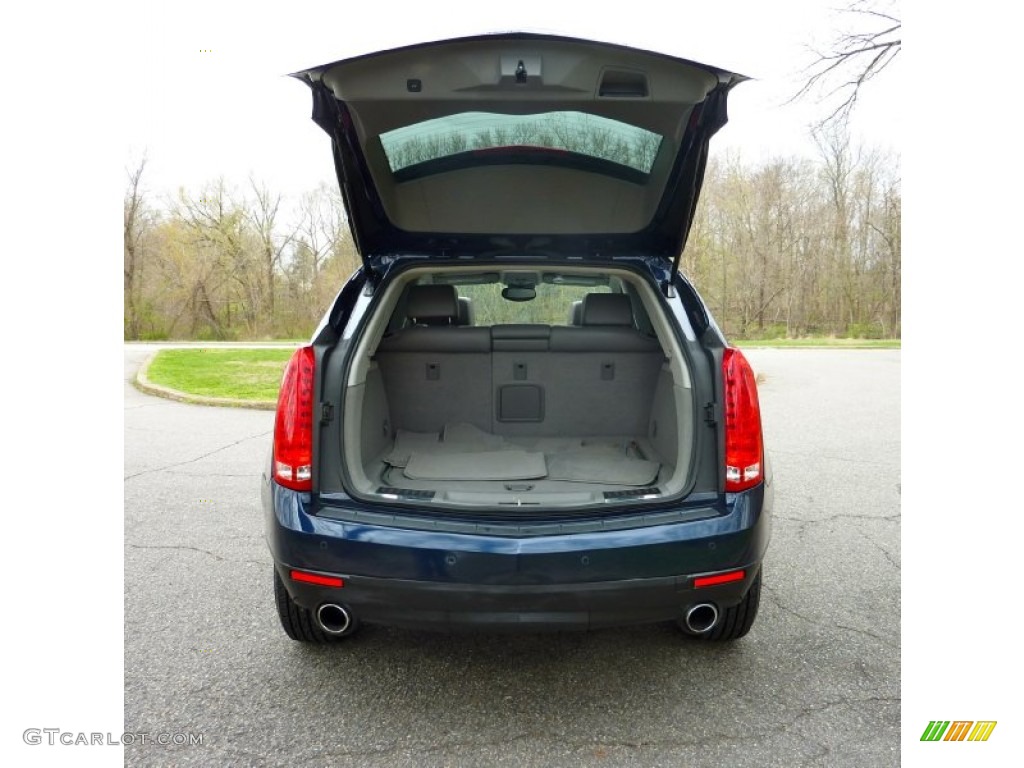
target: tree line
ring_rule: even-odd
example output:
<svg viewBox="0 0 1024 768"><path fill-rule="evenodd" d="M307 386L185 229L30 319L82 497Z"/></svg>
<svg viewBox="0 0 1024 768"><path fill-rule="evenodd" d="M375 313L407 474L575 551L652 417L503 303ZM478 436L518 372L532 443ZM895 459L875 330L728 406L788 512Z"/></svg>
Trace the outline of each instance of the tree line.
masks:
<svg viewBox="0 0 1024 768"><path fill-rule="evenodd" d="M776 158L754 163L735 156L711 159L681 267L703 295L726 334L738 338L821 335L885 338L900 336L901 191L898 158L880 151L853 147L841 131L818 132L818 159ZM197 191L182 190L171 200L156 200L145 188L145 161L128 170L124 204L124 335L126 339L247 339L308 337L340 287L359 264L337 187L324 184L291 201L252 178L241 190L220 179Z"/></svg>
<svg viewBox="0 0 1024 768"><path fill-rule="evenodd" d="M144 182L145 160L129 171L124 201L124 335L126 339L187 339L224 340L308 337L333 297L360 263L349 234L340 195L335 187L323 184L291 202L252 178L241 191L219 178L193 193L183 189L171 200L156 201L146 192Z"/></svg>
<svg viewBox="0 0 1024 768"><path fill-rule="evenodd" d="M753 166L735 157L713 159L708 163L702 195L682 260L682 269L697 286L727 334L741 338L825 336L865 338L899 338L901 334L901 188L898 156L875 149L854 148L841 130L826 130L815 133L819 151L818 160L776 158Z"/></svg>

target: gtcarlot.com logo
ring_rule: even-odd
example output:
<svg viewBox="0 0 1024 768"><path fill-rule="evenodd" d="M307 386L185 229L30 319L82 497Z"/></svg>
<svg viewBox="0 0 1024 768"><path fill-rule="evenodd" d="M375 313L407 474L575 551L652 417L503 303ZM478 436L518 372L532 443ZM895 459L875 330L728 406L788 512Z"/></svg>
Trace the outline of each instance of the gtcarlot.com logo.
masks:
<svg viewBox="0 0 1024 768"><path fill-rule="evenodd" d="M29 745L104 746L160 745L165 746L194 746L203 744L203 734L184 732L126 732L116 735L109 732L79 732L65 731L59 728L28 728L23 733L23 741Z"/></svg>
<svg viewBox="0 0 1024 768"><path fill-rule="evenodd" d="M921 737L920 741L988 741L998 721L930 721Z"/></svg>

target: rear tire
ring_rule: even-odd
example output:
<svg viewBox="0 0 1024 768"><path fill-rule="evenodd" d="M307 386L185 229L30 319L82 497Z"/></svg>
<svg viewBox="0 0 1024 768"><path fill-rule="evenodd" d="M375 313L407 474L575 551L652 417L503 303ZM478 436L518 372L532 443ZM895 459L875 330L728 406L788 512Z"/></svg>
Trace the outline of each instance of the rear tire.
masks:
<svg viewBox="0 0 1024 768"><path fill-rule="evenodd" d="M697 639L707 641L733 641L743 637L749 632L756 618L759 606L761 589L761 571L759 570L747 593L739 604L723 611L718 621L711 630L699 635L691 635Z"/></svg>
<svg viewBox="0 0 1024 768"><path fill-rule="evenodd" d="M350 626L343 635L332 635L325 632L320 628L315 619L312 612L296 604L287 591L276 569L274 569L274 587L275 601L281 625L287 635L294 641L322 644L332 643L351 635L356 629L356 622L354 616Z"/></svg>

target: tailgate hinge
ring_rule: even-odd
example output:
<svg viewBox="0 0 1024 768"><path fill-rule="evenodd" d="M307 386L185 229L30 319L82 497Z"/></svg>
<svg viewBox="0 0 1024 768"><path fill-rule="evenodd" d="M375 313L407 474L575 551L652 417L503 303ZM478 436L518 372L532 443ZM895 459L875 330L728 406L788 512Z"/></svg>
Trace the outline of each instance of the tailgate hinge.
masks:
<svg viewBox="0 0 1024 768"><path fill-rule="evenodd" d="M320 402L320 421L321 425L326 425L333 419L334 409L332 403L328 402Z"/></svg>

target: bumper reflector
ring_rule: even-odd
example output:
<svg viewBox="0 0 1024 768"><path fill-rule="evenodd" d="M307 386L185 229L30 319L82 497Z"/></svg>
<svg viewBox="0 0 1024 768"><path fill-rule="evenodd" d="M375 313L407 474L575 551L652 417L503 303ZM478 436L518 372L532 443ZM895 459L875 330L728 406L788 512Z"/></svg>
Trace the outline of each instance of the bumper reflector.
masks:
<svg viewBox="0 0 1024 768"><path fill-rule="evenodd" d="M733 571L715 575L695 578L694 583L694 588L701 588L726 583L743 580L745 576L745 570L741 570Z"/></svg>
<svg viewBox="0 0 1024 768"><path fill-rule="evenodd" d="M305 572L294 569L290 571L290 578L295 581L308 583L323 586L340 588L344 586L344 581L340 578Z"/></svg>

